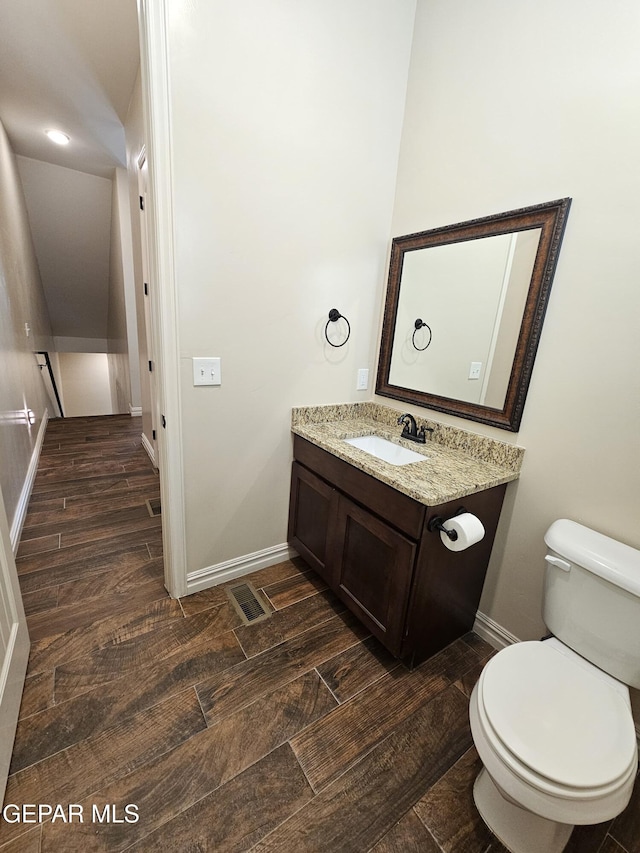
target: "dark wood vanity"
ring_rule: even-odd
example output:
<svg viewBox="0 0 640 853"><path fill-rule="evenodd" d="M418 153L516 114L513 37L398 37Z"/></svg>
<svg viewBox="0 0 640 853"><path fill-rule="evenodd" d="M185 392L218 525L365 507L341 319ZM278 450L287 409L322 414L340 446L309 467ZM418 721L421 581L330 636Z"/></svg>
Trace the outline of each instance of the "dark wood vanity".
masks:
<svg viewBox="0 0 640 853"><path fill-rule="evenodd" d="M391 652L412 667L472 629L483 585L506 488L504 483L446 503L429 507L301 437L294 435L288 541L344 603ZM438 532L429 532L428 523L436 515L448 520L462 508L478 516L486 530L484 538L466 550L456 552L446 549Z"/></svg>

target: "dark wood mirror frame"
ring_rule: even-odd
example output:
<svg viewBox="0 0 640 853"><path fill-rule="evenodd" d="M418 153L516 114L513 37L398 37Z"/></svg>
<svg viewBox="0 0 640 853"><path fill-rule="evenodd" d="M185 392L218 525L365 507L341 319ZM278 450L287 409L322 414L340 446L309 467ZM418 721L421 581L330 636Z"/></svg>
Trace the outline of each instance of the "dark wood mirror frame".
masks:
<svg viewBox="0 0 640 853"><path fill-rule="evenodd" d="M377 394L509 430L518 432L548 301L571 201L570 197L542 204L431 230L394 238L392 244L376 388ZM493 408L390 384L389 379L404 256L406 252L454 243L538 228L542 229L530 283L503 408Z"/></svg>

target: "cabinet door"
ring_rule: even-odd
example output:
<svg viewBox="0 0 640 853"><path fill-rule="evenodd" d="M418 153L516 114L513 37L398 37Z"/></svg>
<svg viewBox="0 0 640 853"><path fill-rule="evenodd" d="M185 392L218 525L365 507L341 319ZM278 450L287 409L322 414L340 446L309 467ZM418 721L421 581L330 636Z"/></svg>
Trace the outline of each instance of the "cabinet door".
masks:
<svg viewBox="0 0 640 853"><path fill-rule="evenodd" d="M338 500L336 534L331 551L332 572L335 578L334 589L345 603L392 653L398 655L400 651L416 548L415 544L380 519L341 495Z"/></svg>
<svg viewBox="0 0 640 853"><path fill-rule="evenodd" d="M328 543L329 531L333 525L337 504L337 494L334 488L294 461L292 469L288 540L308 564L313 568L331 585L332 581L327 565Z"/></svg>

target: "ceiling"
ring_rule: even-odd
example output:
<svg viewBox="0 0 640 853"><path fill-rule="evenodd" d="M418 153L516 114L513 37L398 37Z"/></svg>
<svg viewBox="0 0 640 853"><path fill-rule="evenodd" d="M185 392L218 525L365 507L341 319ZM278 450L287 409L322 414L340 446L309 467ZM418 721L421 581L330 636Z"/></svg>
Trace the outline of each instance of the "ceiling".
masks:
<svg viewBox="0 0 640 853"><path fill-rule="evenodd" d="M137 75L139 58L136 0L0 0L0 117L16 155L23 182L36 251L55 336L106 339L106 295L108 291L111 194L110 183L115 167L126 167L124 124ZM71 137L68 146L55 145L44 135L47 129L61 129ZM78 196L95 215L83 215L78 209Z"/></svg>
<svg viewBox="0 0 640 853"><path fill-rule="evenodd" d="M136 0L3 0L0 4L0 116L16 154L109 178L114 166L124 166L124 123L139 64ZM57 127L71 136L71 143L65 147L52 144L43 132Z"/></svg>

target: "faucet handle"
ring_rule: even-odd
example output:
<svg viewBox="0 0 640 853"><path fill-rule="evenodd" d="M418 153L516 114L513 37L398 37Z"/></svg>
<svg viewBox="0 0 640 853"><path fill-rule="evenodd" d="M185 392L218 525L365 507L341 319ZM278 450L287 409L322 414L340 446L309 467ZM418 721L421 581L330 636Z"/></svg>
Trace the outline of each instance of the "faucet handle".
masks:
<svg viewBox="0 0 640 853"><path fill-rule="evenodd" d="M426 440L426 434L427 432L431 434L434 432L434 428L428 427L423 424L418 429L418 435L422 437L423 440Z"/></svg>

